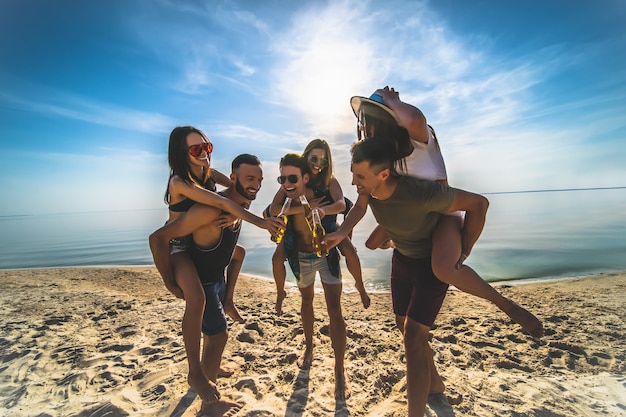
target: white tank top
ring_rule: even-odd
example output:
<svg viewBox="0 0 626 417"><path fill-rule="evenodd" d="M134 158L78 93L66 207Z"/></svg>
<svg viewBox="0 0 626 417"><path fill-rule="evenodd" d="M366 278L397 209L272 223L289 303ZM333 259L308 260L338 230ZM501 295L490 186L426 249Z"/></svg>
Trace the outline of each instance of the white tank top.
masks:
<svg viewBox="0 0 626 417"><path fill-rule="evenodd" d="M399 174L409 176L435 181L447 179L447 174L443 158L437 140L431 127L428 126L429 137L427 144L411 139L414 149L411 154L404 158L404 163L396 162L396 169Z"/></svg>

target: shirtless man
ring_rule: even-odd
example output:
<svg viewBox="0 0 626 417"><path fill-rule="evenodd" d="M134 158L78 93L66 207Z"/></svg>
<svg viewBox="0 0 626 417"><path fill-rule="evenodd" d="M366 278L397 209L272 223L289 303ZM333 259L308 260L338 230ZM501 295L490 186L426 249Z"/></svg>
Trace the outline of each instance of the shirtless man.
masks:
<svg viewBox="0 0 626 417"><path fill-rule="evenodd" d="M313 358L313 343L314 311L313 306L315 277L318 272L322 282L330 323L330 336L335 358L335 398L341 402L350 395L350 385L344 369L344 361L346 346L346 326L340 303L342 288L341 273L339 263L339 253L336 247L332 248L326 257L316 257L312 242L312 234L305 217L304 210L299 201L300 195L305 195L308 201L313 201L314 191L305 185L310 180L305 161L299 154L287 154L280 161L280 175L277 180L282 186L286 196L292 199L293 203L289 211L287 226L283 240L289 264L295 276L301 295L301 317L305 340L305 350L303 356L297 362L300 368L307 369L311 366ZM331 232L336 226L336 214L326 216L321 220L324 228ZM277 215L279 208L272 206L270 210L271 215Z"/></svg>
<svg viewBox="0 0 626 417"><path fill-rule="evenodd" d="M201 363L203 371L208 380L214 396L214 401L203 401L202 408L205 415L216 417L241 408L240 404L220 399L220 395L215 384L220 368L221 359L228 337L227 323L222 303L224 299L226 288L224 272L230 261L239 236L241 221L223 213L218 208L200 204L195 204L183 215L154 232L149 239L155 265L168 288L176 288L170 262L169 249L169 241L176 237L192 234L193 240L189 252L202 283L205 294L205 308L202 322L203 348ZM260 161L255 155L243 154L236 157L232 162L231 185L221 193L246 209L256 197L263 179Z"/></svg>
<svg viewBox="0 0 626 417"><path fill-rule="evenodd" d="M431 266L432 234L441 215L461 210L466 211L462 237L470 250L481 233L484 226L488 202L483 196L447 186L436 182L398 175L393 167L393 156L387 143L373 137L356 143L352 146L352 182L359 194L370 196L368 203L378 223L393 240L395 247L392 259L391 285L393 308L397 324L403 335L407 368L408 417L423 417L429 393L442 394L445 386L435 367L432 350L429 344L429 333L446 295L448 285L435 277ZM324 241L328 247L338 244L351 229L349 222L344 224L334 233L327 235Z"/></svg>

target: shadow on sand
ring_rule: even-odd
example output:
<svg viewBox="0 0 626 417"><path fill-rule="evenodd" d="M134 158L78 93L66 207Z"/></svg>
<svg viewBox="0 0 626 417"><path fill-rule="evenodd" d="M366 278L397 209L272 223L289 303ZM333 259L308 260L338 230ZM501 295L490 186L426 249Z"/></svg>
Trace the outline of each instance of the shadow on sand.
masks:
<svg viewBox="0 0 626 417"><path fill-rule="evenodd" d="M435 413L435 416L440 417L455 417L455 414L445 394L429 394L428 398L427 403L431 410Z"/></svg>
<svg viewBox="0 0 626 417"><path fill-rule="evenodd" d="M294 389L288 401L285 413L285 417L302 417L308 401L309 387L309 369L304 370L300 370L294 384Z"/></svg>
<svg viewBox="0 0 626 417"><path fill-rule="evenodd" d="M185 412L191 405L197 396L195 392L190 388L184 396L183 396L170 416L171 417L181 417Z"/></svg>

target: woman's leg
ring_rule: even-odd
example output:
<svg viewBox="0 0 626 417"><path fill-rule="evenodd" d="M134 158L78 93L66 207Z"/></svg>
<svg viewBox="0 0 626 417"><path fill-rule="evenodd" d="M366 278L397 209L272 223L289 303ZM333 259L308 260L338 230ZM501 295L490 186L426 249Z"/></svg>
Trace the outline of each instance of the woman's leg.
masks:
<svg viewBox="0 0 626 417"><path fill-rule="evenodd" d="M339 243L338 248L341 253L345 258L346 264L348 270L355 280L355 286L359 293L363 306L367 309L370 305L371 300L365 289L362 277L362 270L360 261L356 249L349 238L346 238Z"/></svg>
<svg viewBox="0 0 626 417"><path fill-rule="evenodd" d="M272 271L277 291L277 295L275 307L275 310L278 315L282 315L282 303L287 294L284 288L287 274L285 264L286 255L284 243L278 243L272 257Z"/></svg>
<svg viewBox="0 0 626 417"><path fill-rule="evenodd" d="M200 347L202 320L205 304L205 294L196 269L188 254L183 251L170 256L176 282L183 292L185 303L185 310L182 322L182 331L189 369L188 382L191 388L205 401L210 402L216 400L216 390L209 382L202 369Z"/></svg>
<svg viewBox="0 0 626 417"><path fill-rule="evenodd" d="M433 235L432 264L433 272L438 279L457 288L462 291L490 301L505 313L514 321L520 325L530 334L535 337L541 337L543 333L543 327L540 321L532 314L501 294L485 281L469 266L463 264L458 270L455 266L461 255L461 242L462 218L452 215L446 215L441 217Z"/></svg>
<svg viewBox="0 0 626 417"><path fill-rule="evenodd" d="M224 311L234 322L242 322L244 321L234 304L234 292L236 284L245 256L245 248L239 245L236 245L231 259L227 268L227 283L225 297L223 305Z"/></svg>

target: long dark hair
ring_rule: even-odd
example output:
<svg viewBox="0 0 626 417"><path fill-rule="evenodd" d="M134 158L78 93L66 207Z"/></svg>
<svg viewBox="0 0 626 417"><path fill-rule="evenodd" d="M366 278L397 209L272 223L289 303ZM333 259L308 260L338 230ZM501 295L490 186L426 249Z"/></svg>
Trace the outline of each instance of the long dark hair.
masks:
<svg viewBox="0 0 626 417"><path fill-rule="evenodd" d="M309 183L306 185L311 188L323 190L328 188L330 184L330 181L333 175L333 166L331 152L327 141L323 139L313 139L306 147L302 155L302 157L306 162L307 171L310 177ZM308 157L313 149L320 149L324 150L326 159L328 160L328 166L318 173L315 179L312 178L308 161Z"/></svg>
<svg viewBox="0 0 626 417"><path fill-rule="evenodd" d="M372 104L364 103L361 106L361 116L365 123L365 138L374 136L377 140L381 140L390 145L394 161L396 161L402 166L404 163L404 158L412 152L413 146L407 129L397 123L391 115Z"/></svg>
<svg viewBox="0 0 626 417"><path fill-rule="evenodd" d="M202 178L198 178L192 173L188 159L188 148L186 140L188 135L192 133L196 133L200 135L209 142L208 137L200 130L191 126L180 126L173 129L169 136L168 155L168 160L170 169L170 173L164 199L167 205L170 201L169 181L173 176L177 176L183 180L191 184L195 184L201 187L213 190L215 189L215 183L210 177L211 173L210 166L204 170Z"/></svg>

